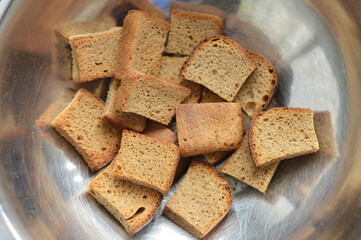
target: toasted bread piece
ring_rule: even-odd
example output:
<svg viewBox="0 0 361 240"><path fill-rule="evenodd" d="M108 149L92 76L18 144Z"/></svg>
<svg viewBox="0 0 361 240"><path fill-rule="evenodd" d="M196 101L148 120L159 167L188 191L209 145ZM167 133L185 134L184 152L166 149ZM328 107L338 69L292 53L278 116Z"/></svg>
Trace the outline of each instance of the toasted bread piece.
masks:
<svg viewBox="0 0 361 240"><path fill-rule="evenodd" d="M137 184L152 188L163 194L167 194L169 191L172 184L179 159L179 148L175 145L163 140L150 137L141 134L126 130L124 130L122 136L121 147L119 153L115 159L115 163L113 172L116 177L133 182Z"/></svg>
<svg viewBox="0 0 361 240"><path fill-rule="evenodd" d="M101 168L110 162L118 150L120 141L120 133L102 122L101 117L104 110L105 104L102 100L93 95L84 89L80 89L71 102L56 118L52 123L52 125L64 138L70 142L83 157L92 171L97 170Z"/></svg>
<svg viewBox="0 0 361 240"><path fill-rule="evenodd" d="M206 13L217 16L222 19L224 18L225 12L221 10L214 6L205 4L201 4L194 2L184 2L176 1L173 1L169 2L169 7L170 11L171 11L175 9L179 9L187 11L197 12L202 13Z"/></svg>
<svg viewBox="0 0 361 240"><path fill-rule="evenodd" d="M37 119L35 125L40 128L51 128L53 120L66 108L73 98L76 92L75 91L71 89L67 89L61 94L59 98L46 109L40 116L38 120Z"/></svg>
<svg viewBox="0 0 361 240"><path fill-rule="evenodd" d="M183 81L182 80L179 76L180 71L187 58L188 57L180 57L166 56L162 56L161 61L161 65L159 74L159 78L175 84L179 84Z"/></svg>
<svg viewBox="0 0 361 240"><path fill-rule="evenodd" d="M199 13L187 11L177 9L171 11L171 27L167 43L166 52L173 53L185 55L189 55L192 51L201 41L210 36L222 34L223 26L223 20L217 16L205 13Z"/></svg>
<svg viewBox="0 0 361 240"><path fill-rule="evenodd" d="M71 47L69 41L69 37L76 35L92 33L105 31L111 28L116 26L116 22L114 18L108 17L103 19L85 22L73 22L63 23L55 26L56 45L53 49L54 49L52 56L54 65L53 63L54 70L61 79L68 80L72 80L72 58Z"/></svg>
<svg viewBox="0 0 361 240"><path fill-rule="evenodd" d="M71 36L69 39L72 50L73 63L72 70L72 78L74 82L86 82L101 78L113 77L117 60L117 55L119 51L119 45L122 33L122 27L115 27L103 32Z"/></svg>
<svg viewBox="0 0 361 240"><path fill-rule="evenodd" d="M213 103L222 102L226 102L226 100L225 100L205 87L203 87L202 93L202 97L200 103Z"/></svg>
<svg viewBox="0 0 361 240"><path fill-rule="evenodd" d="M127 113L120 110L116 109L116 93L119 88L121 84L121 81L116 79L111 79L109 88L104 112L102 116L103 121L107 122L107 123L111 124L118 129L129 129L137 132L141 132L145 129L147 121L145 117L132 113Z"/></svg>
<svg viewBox="0 0 361 240"><path fill-rule="evenodd" d="M129 71L141 72L147 74L158 76L160 68L162 53L168 32L170 28L170 24L146 12L135 10L131 10L124 20L123 30L118 57L118 66L114 76L118 79L122 79L122 76Z"/></svg>
<svg viewBox="0 0 361 240"><path fill-rule="evenodd" d="M207 153L211 153L217 151L226 151L238 148L241 142L242 136L244 131L244 127L241 109L239 103L205 103L203 104L182 104L177 109L176 117L178 132L178 140L182 156L184 157Z"/></svg>
<svg viewBox="0 0 361 240"><path fill-rule="evenodd" d="M177 140L177 136L175 133L165 126L157 122L150 120L148 120L147 126L145 130L141 133L147 136L155 138L162 139L173 144L176 144Z"/></svg>
<svg viewBox="0 0 361 240"><path fill-rule="evenodd" d="M193 161L184 178L165 206L163 213L165 216L193 235L198 238L202 238L208 233L225 217L229 210L233 201L232 193L227 182L218 172L219 171L202 161L196 160Z"/></svg>
<svg viewBox="0 0 361 240"><path fill-rule="evenodd" d="M277 75L276 71L271 63L265 58L251 51L247 51L249 55L256 64L257 62L257 67L245 82L239 91L233 101L241 103L242 109L246 112L248 116L252 117L258 112L266 108L272 99L275 88L278 82Z"/></svg>
<svg viewBox="0 0 361 240"><path fill-rule="evenodd" d="M247 184L263 193L265 193L272 178L280 162L275 162L267 166L258 168L255 163L252 157L251 151L249 146L249 142L248 131L243 138L241 146L233 153L223 166L221 170L222 173L229 175Z"/></svg>
<svg viewBox="0 0 361 240"><path fill-rule="evenodd" d="M243 84L256 67L256 65L248 55L245 49L244 49L234 41L220 35L216 36L213 36L200 43L192 52L186 62L183 66L180 75L183 78L200 84L206 87L210 90L229 102L233 100L236 95L239 91Z"/></svg>
<svg viewBox="0 0 361 240"><path fill-rule="evenodd" d="M202 91L202 87L201 85L194 82L183 79L180 84L180 85L185 87L191 90L191 92L182 102L183 104L198 103L201 97Z"/></svg>
<svg viewBox="0 0 361 240"><path fill-rule="evenodd" d="M318 151L320 149L314 127L313 116L313 112L311 109L299 108L284 108L274 108L256 115L252 120L249 132L249 138L252 155L257 167L269 165L272 163L302 155Z"/></svg>
<svg viewBox="0 0 361 240"><path fill-rule="evenodd" d="M124 75L121 86L117 92L117 109L127 112L132 112L164 124L168 124L170 122L176 111L176 107L190 94L190 90L182 86L170 83L146 74L136 73Z"/></svg>
<svg viewBox="0 0 361 240"><path fill-rule="evenodd" d="M204 155L208 162L209 163L212 165L214 165L216 164L227 157L229 155L233 152L231 151L219 151L217 152L210 153L204 154Z"/></svg>
<svg viewBox="0 0 361 240"><path fill-rule="evenodd" d="M121 180L115 177L112 172L114 165L113 163L95 177L89 184L88 192L102 205L121 223L130 236L142 229L145 225L149 223L159 208L162 200L162 195L156 191L152 189L132 183L132 182Z"/></svg>

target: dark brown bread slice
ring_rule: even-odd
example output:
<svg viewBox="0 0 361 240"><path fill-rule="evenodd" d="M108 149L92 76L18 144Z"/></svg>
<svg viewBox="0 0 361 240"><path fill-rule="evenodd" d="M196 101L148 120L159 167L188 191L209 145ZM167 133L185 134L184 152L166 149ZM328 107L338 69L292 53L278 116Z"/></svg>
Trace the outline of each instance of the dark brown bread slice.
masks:
<svg viewBox="0 0 361 240"><path fill-rule="evenodd" d="M190 94L190 90L182 86L170 83L146 74L136 73L123 75L122 84L117 93L117 108L125 112L132 112L164 124L168 124L170 122L176 111L176 107Z"/></svg>
<svg viewBox="0 0 361 240"><path fill-rule="evenodd" d="M155 190L132 183L128 181L120 180L114 176L112 172L114 163L112 164L98 174L89 184L89 188L88 192L102 205L121 223L130 236L142 229L145 225L149 223L159 208L162 200L162 195Z"/></svg>
<svg viewBox="0 0 361 240"><path fill-rule="evenodd" d="M248 55L245 49L232 40L220 35L216 36L213 36L200 43L192 52L186 62L183 66L180 75L183 78L200 84L206 87L210 90L229 102L233 100L236 95L239 91L243 84L256 67L256 65Z"/></svg>
<svg viewBox="0 0 361 240"><path fill-rule="evenodd" d="M112 79L110 83L104 112L102 116L102 120L112 125L118 129L130 129L137 132L141 132L145 129L147 121L145 117L132 113L127 113L120 110L116 109L116 93L121 84L121 80Z"/></svg>
<svg viewBox="0 0 361 240"><path fill-rule="evenodd" d="M197 238L202 238L208 233L225 217L229 210L233 201L232 193L226 180L219 174L217 170L204 162L197 160L193 161L184 178L165 206L163 213L165 216L190 233Z"/></svg>
<svg viewBox="0 0 361 240"><path fill-rule="evenodd" d="M225 100L205 87L203 87L202 93L202 97L200 103L213 103L222 102L226 102L226 100Z"/></svg>
<svg viewBox="0 0 361 240"><path fill-rule="evenodd" d="M175 133L165 126L157 122L150 120L148 120L147 126L145 130L141 133L149 137L158 138L158 139L162 139L173 144L176 144L177 140L177 136Z"/></svg>
<svg viewBox="0 0 361 240"><path fill-rule="evenodd" d="M119 45L122 33L122 27L115 27L103 32L71 36L69 39L72 49L73 64L72 69L72 77L74 82L86 82L101 78L113 77L117 60L117 55L119 51Z"/></svg>
<svg viewBox="0 0 361 240"><path fill-rule="evenodd" d="M177 109L176 117L178 132L178 141L182 156L184 157L207 153L211 153L217 151L226 151L238 148L241 142L242 136L244 131L244 127L241 109L239 103L205 103L203 104L182 104Z"/></svg>
<svg viewBox="0 0 361 240"><path fill-rule="evenodd" d="M161 65L159 74L159 78L175 84L180 84L182 80L179 76L180 71L187 58L188 57L178 57L166 56L162 56L161 61Z"/></svg>
<svg viewBox="0 0 361 240"><path fill-rule="evenodd" d="M214 6L205 4L201 4L192 2L184 2L173 1L169 2L169 7L170 11L174 10L175 9L179 9L187 11L197 12L202 13L206 13L217 16L222 19L223 19L225 14L224 11L221 10Z"/></svg>
<svg viewBox="0 0 361 240"><path fill-rule="evenodd" d="M77 93L72 101L56 118L52 123L53 127L67 140L72 144L79 153L83 156L89 167L93 171L101 168L110 162L118 150L120 141L120 133L102 122L101 118L104 108L105 103L100 99L83 89L80 89Z"/></svg>
<svg viewBox="0 0 361 240"><path fill-rule="evenodd" d="M109 17L102 19L93 21L85 22L75 22L63 23L56 26L55 27L56 45L52 54L53 60L53 65L54 70L60 78L67 80L72 80L72 60L71 47L69 41L69 37L76 35L92 33L105 31L111 28L116 26L115 18Z"/></svg>
<svg viewBox="0 0 361 240"><path fill-rule="evenodd" d="M204 154L204 155L208 162L209 163L212 165L214 165L216 164L227 157L229 155L233 152L231 151L219 151L217 152L210 153Z"/></svg>
<svg viewBox="0 0 361 240"><path fill-rule="evenodd" d="M187 11L177 9L171 11L171 27L167 43L166 52L173 53L185 55L189 55L192 51L201 41L210 36L222 34L223 27L223 23L222 19L214 15L203 13L199 13Z"/></svg>
<svg viewBox="0 0 361 240"><path fill-rule="evenodd" d="M123 30L118 57L117 71L115 73L115 77L118 79L122 79L123 75L130 71L140 72L151 75L158 76L161 62L161 57L168 32L170 28L170 24L157 18L150 14L142 11L132 10L128 14L124 21Z"/></svg>
<svg viewBox="0 0 361 240"><path fill-rule="evenodd" d="M319 147L318 140L315 132L313 118L313 111L309 109L299 108L274 108L256 115L252 120L249 132L249 138L252 155L257 167L269 165L272 163L302 155L318 151Z"/></svg>
<svg viewBox="0 0 361 240"><path fill-rule="evenodd" d="M59 98L44 111L36 122L35 125L40 128L51 128L53 120L66 108L73 98L75 94L75 91L71 89L68 89L63 92Z"/></svg>
<svg viewBox="0 0 361 240"><path fill-rule="evenodd" d="M247 51L249 55L257 65L257 67L247 79L234 99L234 102L238 102L241 103L242 108L248 115L248 116L252 117L258 112L267 107L271 100L273 96L273 94L278 82L277 75L276 71L271 63L265 58L251 51Z"/></svg>
<svg viewBox="0 0 361 240"><path fill-rule="evenodd" d="M223 166L221 170L222 173L229 175L247 184L263 193L265 193L272 178L280 162L275 162L268 166L258 168L255 163L252 157L251 151L249 146L249 142L248 131L243 138L241 146L232 155L226 162Z"/></svg>
<svg viewBox="0 0 361 240"><path fill-rule="evenodd" d="M114 175L120 179L131 181L137 184L152 188L158 191L164 195L168 193L172 184L179 159L179 148L175 145L163 140L150 137L141 134L126 130L124 130L122 135L121 148L115 160L114 170L113 171Z"/></svg>

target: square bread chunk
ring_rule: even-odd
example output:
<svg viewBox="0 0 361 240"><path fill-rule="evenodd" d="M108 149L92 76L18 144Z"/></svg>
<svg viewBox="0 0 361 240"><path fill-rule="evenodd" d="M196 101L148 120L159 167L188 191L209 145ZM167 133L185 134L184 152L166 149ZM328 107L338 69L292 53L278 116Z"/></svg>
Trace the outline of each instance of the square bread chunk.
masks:
<svg viewBox="0 0 361 240"><path fill-rule="evenodd" d="M182 157L192 156L200 154L211 153L217 151L226 151L238 148L241 142L244 131L244 126L241 109L239 103L206 103L202 104L182 104L177 109L176 117L178 132L178 140Z"/></svg>
<svg viewBox="0 0 361 240"><path fill-rule="evenodd" d="M150 137L141 134L126 130L124 130L122 136L121 147L119 153L115 159L115 164L113 172L116 177L133 182L137 184L152 188L158 191L164 195L168 193L172 184L179 159L180 158L179 149L176 145L163 140Z"/></svg>
<svg viewBox="0 0 361 240"><path fill-rule="evenodd" d="M178 9L171 11L171 29L170 31L166 49L167 52L172 53L185 55L189 55L192 51L201 41L210 36L222 34L223 26L223 20L217 16L205 13L201 13L186 11Z"/></svg>
<svg viewBox="0 0 361 240"><path fill-rule="evenodd" d="M100 32L108 30L113 27L116 27L116 23L115 19L111 17L108 17L103 19L85 22L73 22L63 23L56 26L55 27L56 45L52 54L54 65L53 63L54 70L60 78L67 80L72 80L72 58L71 47L69 41L69 37L76 35Z"/></svg>
<svg viewBox="0 0 361 240"><path fill-rule="evenodd" d="M173 144L176 144L177 140L177 136L175 133L165 126L157 122L150 120L148 120L147 126L145 130L141 133L147 136L155 138L162 139Z"/></svg>
<svg viewBox="0 0 361 240"><path fill-rule="evenodd" d="M121 84L121 81L116 79L111 79L111 80L106 101L105 110L102 116L102 120L112 125L118 129L129 129L137 132L141 132L145 129L147 121L145 117L132 113L127 113L120 110L116 109L116 93L119 88Z"/></svg>
<svg viewBox="0 0 361 240"><path fill-rule="evenodd" d="M118 57L118 66L114 76L118 79L122 79L122 76L128 71L136 71L151 75L158 76L161 62L161 58L167 35L170 28L170 24L146 12L135 10L130 10L124 21L123 30Z"/></svg>
<svg viewBox="0 0 361 240"><path fill-rule="evenodd" d="M176 107L190 94L190 90L187 88L161 80L150 75L138 73L124 75L121 86L117 92L117 109L127 112L135 113L166 125L170 122L176 111Z"/></svg>
<svg viewBox="0 0 361 240"><path fill-rule="evenodd" d="M248 54L257 65L257 67L245 82L238 93L234 99L234 102L238 102L241 103L242 109L246 112L248 116L252 117L258 112L266 108L270 102L273 96L273 94L278 82L277 78L277 74L272 64L265 58L251 51L247 51Z"/></svg>
<svg viewBox="0 0 361 240"><path fill-rule="evenodd" d="M251 151L249 146L249 142L248 131L243 138L241 146L233 153L223 166L221 170L222 173L229 175L241 181L258 190L263 193L265 193L272 178L280 162L275 162L267 166L261 167L257 167L252 157Z"/></svg>
<svg viewBox="0 0 361 240"><path fill-rule="evenodd" d="M105 104L102 100L93 95L84 89L80 89L74 97L70 104L60 113L52 123L52 125L64 138L70 142L83 157L92 171L100 169L111 161L118 150L120 141L121 134L117 131L102 122L101 117L104 110Z"/></svg>
<svg viewBox="0 0 361 240"><path fill-rule="evenodd" d="M232 193L226 180L220 175L216 169L202 161L196 160L193 161L184 178L165 206L163 213L165 216L190 233L197 238L202 238L208 233L225 217L229 210L233 201Z"/></svg>
<svg viewBox="0 0 361 240"><path fill-rule="evenodd" d="M143 186L138 185L128 181L121 180L115 177L112 172L114 163L113 163L102 171L90 182L88 192L102 205L121 223L130 236L142 229L145 225L149 223L159 208L163 198L161 194L154 190Z"/></svg>
<svg viewBox="0 0 361 240"><path fill-rule="evenodd" d="M186 62L183 66L180 75L183 78L200 84L206 87L210 90L229 102L233 100L236 95L239 91L243 84L256 67L256 65L248 55L245 49L242 48L238 43L223 36L219 35L217 36L213 36L205 40L196 47L192 52Z"/></svg>
<svg viewBox="0 0 361 240"><path fill-rule="evenodd" d="M224 159L232 153L232 151L219 151L217 152L210 153L204 154L204 155L208 162L209 163L212 165L214 165L218 163L219 162Z"/></svg>
<svg viewBox="0 0 361 240"><path fill-rule="evenodd" d="M278 161L291 158L302 155L315 152L319 150L318 140L314 129L313 112L311 109L299 108L291 108L283 107L281 108L274 108L256 115L252 120L249 132L249 138L252 155L255 162L258 167L265 166Z"/></svg>
<svg viewBox="0 0 361 240"><path fill-rule="evenodd" d="M72 48L73 63L72 70L72 77L74 82L82 82L91 81L100 78L113 77L117 60L117 54L119 51L119 45L122 33L122 27L116 27L103 32L79 35L76 35L69 38L70 44Z"/></svg>

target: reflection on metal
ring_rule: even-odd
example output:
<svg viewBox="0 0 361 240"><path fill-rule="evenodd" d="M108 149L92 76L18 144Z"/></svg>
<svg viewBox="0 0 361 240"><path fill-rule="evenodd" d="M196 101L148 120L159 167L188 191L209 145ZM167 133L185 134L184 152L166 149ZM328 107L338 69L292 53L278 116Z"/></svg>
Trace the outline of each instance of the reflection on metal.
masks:
<svg viewBox="0 0 361 240"><path fill-rule="evenodd" d="M357 0L304 0L241 0L213 1L204 0L201 8L222 3L222 15L226 21L225 33L245 47L265 55L275 64L280 77L280 85L276 94L277 104L283 106L309 107L319 111L328 111L320 115L332 119L323 122L325 134L321 134L326 140L336 138L336 146L331 154L327 149L318 153L282 162L266 194L262 194L233 179L227 179L232 183L235 200L230 212L224 220L208 235L208 239L346 239L357 239L361 234L361 208L360 204L361 182L360 176L361 162L360 108L361 70L359 66L361 57L361 33L357 23L361 6ZM51 128L35 128L35 120L69 87L76 86L70 81L63 81L52 71L52 51L54 47L53 28L55 24L66 21L95 19L110 14L115 6L121 6L121 0L111 0L100 3L96 0L78 1L14 0L0 24L0 230L0 238L31 239L89 239L126 239L126 234L121 225L86 193L88 181L93 177L79 154ZM190 235L158 212L154 220L133 238L139 239L193 239ZM88 86L91 91L99 89L97 84ZM164 1L152 1L164 8ZM328 135L333 126L335 134Z"/></svg>

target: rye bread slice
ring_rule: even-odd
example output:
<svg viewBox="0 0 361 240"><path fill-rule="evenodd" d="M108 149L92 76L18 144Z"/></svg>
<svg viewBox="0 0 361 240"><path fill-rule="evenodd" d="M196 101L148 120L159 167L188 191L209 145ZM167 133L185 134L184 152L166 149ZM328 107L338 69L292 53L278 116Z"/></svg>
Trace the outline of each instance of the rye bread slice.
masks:
<svg viewBox="0 0 361 240"><path fill-rule="evenodd" d="M150 120L148 120L147 126L145 130L141 133L149 137L151 137L164 140L173 144L176 144L177 140L177 136L175 133L165 126L157 122Z"/></svg>

